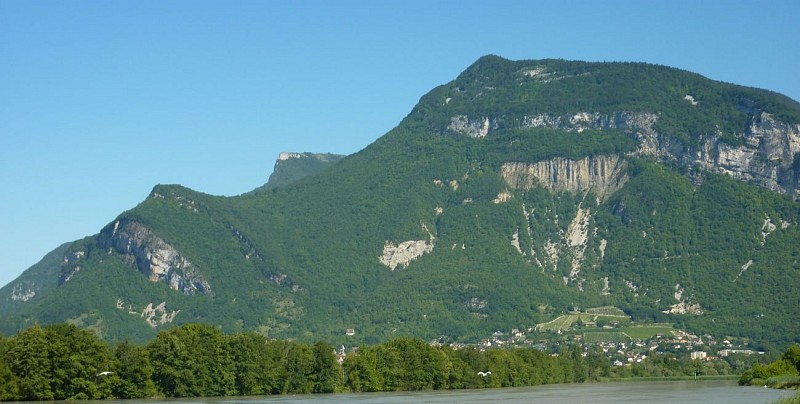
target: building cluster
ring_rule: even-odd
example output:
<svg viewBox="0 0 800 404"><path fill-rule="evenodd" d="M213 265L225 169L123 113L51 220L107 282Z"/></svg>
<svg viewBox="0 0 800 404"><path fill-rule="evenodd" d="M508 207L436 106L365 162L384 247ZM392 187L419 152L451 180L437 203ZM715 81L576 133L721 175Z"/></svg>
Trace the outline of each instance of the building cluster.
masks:
<svg viewBox="0 0 800 404"><path fill-rule="evenodd" d="M662 334L657 334L650 338L640 339L628 338L624 341L604 341L588 342L587 334L592 334L593 330L573 330L579 332L538 332L534 329L524 330L514 328L510 332L496 331L476 344L453 342L448 343L448 338L444 336L428 341L431 346L439 347L447 345L453 349L462 349L474 347L482 351L501 348L533 348L545 351L557 352L560 345L567 343L583 343L585 354L591 349L599 349L607 356L614 366L626 366L645 361L650 356L670 353L678 356L689 356L692 360L707 361L719 360L731 355L742 355L763 354L726 339L718 342L712 335L699 336L682 330L676 330ZM341 363L346 355L356 349L356 347L347 352L343 346L335 352ZM354 329L347 329L345 335L354 335Z"/></svg>
<svg viewBox="0 0 800 404"><path fill-rule="evenodd" d="M513 328L508 334L498 330L487 338L482 339L479 344L450 343L449 346L454 349L461 349L472 346L482 350L497 348L534 348L546 351L557 351L561 344L575 342L582 343L585 350L599 349L611 360L614 366L624 366L642 362L650 356L669 353L679 356L689 356L692 360L712 361L736 354L748 355L764 353L745 348L728 340L719 341L710 335L699 336L682 330L675 330L669 333L657 334L650 338L640 339L631 338L625 341L607 341L587 342L585 336L592 332L576 333L555 333L528 332ZM443 337L429 341L432 346L444 346L447 339Z"/></svg>

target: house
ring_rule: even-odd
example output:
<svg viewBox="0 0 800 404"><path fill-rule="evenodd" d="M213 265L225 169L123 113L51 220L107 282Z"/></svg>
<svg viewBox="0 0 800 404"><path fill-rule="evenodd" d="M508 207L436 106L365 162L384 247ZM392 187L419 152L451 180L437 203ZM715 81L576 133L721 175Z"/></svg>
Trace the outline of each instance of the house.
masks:
<svg viewBox="0 0 800 404"><path fill-rule="evenodd" d="M345 333L347 336L351 336L355 335L355 329L351 328L347 328Z"/></svg>

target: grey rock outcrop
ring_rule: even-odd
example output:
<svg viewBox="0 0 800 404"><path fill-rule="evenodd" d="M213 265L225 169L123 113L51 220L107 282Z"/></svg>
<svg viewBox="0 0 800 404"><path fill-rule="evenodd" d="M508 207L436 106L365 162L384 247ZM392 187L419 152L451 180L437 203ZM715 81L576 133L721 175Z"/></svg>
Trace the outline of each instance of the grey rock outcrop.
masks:
<svg viewBox="0 0 800 404"><path fill-rule="evenodd" d="M136 221L118 220L102 230L98 240L101 247L122 255L152 282L165 282L171 289L179 291L187 295L202 294L212 294L211 286L199 273L195 267L172 246L156 235L149 229Z"/></svg>
<svg viewBox="0 0 800 404"><path fill-rule="evenodd" d="M19 301L26 302L35 297L36 293L34 288L23 289L22 285L20 284L14 286L10 297L12 301Z"/></svg>
<svg viewBox="0 0 800 404"><path fill-rule="evenodd" d="M716 135L701 137L697 145L688 145L674 137L657 131L654 126L659 118L657 114L619 111L615 113L582 112L567 116L544 114L524 116L519 127L526 128L549 128L579 133L588 129L618 129L630 134L640 142L633 155L654 158L664 161L675 161L685 166L692 166L753 183L776 192L797 195L800 190L800 165L797 161L800 148L800 124L791 124L778 120L768 113L761 112L754 116L749 126L738 135L742 140L741 145L733 145Z"/></svg>
<svg viewBox="0 0 800 404"><path fill-rule="evenodd" d="M623 158L617 155L587 157L580 160L556 158L530 164L516 162L506 163L501 167L500 174L512 188L525 191L535 186L542 186L554 191L565 191L574 193L592 191L601 199L611 194L623 186L627 179L625 172L626 164Z"/></svg>
<svg viewBox="0 0 800 404"><path fill-rule="evenodd" d="M546 114L529 115L522 118L521 128L545 128L558 129L571 132L581 132L588 129L618 129L630 132L642 132L646 133L653 132L652 128L657 120L657 115L649 113L639 113L622 111L610 114L604 114L597 112L581 112L568 116L561 116Z"/></svg>
<svg viewBox="0 0 800 404"><path fill-rule="evenodd" d="M423 255L432 251L435 245L435 235L429 231L426 225L422 223L421 227L429 236L429 240L414 240L404 241L397 244L386 240L381 256L379 258L379 262L393 271L401 264L405 269L413 261L417 259Z"/></svg>
<svg viewBox="0 0 800 404"><path fill-rule="evenodd" d="M497 129L496 122L493 126L488 117L482 117L477 120L471 120L467 115L458 115L452 117L448 129L466 136L477 138L485 137L490 131L490 129Z"/></svg>
<svg viewBox="0 0 800 404"><path fill-rule="evenodd" d="M784 123L775 119L769 114L762 112L758 118L754 119L742 135L745 144L736 147L723 142L716 137L704 139L698 148L682 155L679 159L688 164L697 165L715 172L726 174L738 179L751 182L776 192L797 195L799 190L798 183L799 176L796 159L800 150L800 125Z"/></svg>

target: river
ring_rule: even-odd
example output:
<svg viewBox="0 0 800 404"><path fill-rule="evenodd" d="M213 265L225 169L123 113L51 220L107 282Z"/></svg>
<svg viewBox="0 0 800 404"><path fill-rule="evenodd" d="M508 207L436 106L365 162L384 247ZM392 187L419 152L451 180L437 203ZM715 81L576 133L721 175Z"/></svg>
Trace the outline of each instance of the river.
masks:
<svg viewBox="0 0 800 404"><path fill-rule="evenodd" d="M411 392L270 396L231 398L180 399L165 401L150 400L142 402L149 404L205 403L226 404L288 403L295 404L311 403L316 404L340 404L347 403L370 404L423 403L435 404L444 403L604 403L642 403L655 404L678 403L682 404L703 403L738 404L769 403L781 398L793 395L797 391L776 390L757 387L738 387L735 381L665 381L663 382L621 382L551 385L521 388L433 391L435 392ZM135 401L121 401L121 403L131 403Z"/></svg>

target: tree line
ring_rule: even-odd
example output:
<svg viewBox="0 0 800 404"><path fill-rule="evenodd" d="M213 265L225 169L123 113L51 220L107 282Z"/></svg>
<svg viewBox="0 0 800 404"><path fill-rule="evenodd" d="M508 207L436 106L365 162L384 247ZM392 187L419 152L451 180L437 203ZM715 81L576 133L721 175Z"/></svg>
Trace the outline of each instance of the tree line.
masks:
<svg viewBox="0 0 800 404"><path fill-rule="evenodd" d="M767 364L759 363L743 373L739 380L739 385L759 386L763 385L773 388L781 388L785 389L790 388L796 389L800 388L800 345L792 345L777 359Z"/></svg>
<svg viewBox="0 0 800 404"><path fill-rule="evenodd" d="M455 389L524 386L552 383L583 382L607 374L609 365L602 353L585 355L579 346L573 346L556 355L533 349L499 349L482 351L476 348L454 349L447 347L435 347L415 338L399 337L382 344L367 346L337 357L334 347L325 342L305 343L267 339L255 333L225 334L215 327L204 324L188 324L160 332L146 346L127 342L111 345L103 341L93 333L70 324L57 324L44 327L35 325L11 337L0 337L0 399L4 401L127 398L232 396L350 392Z"/></svg>

